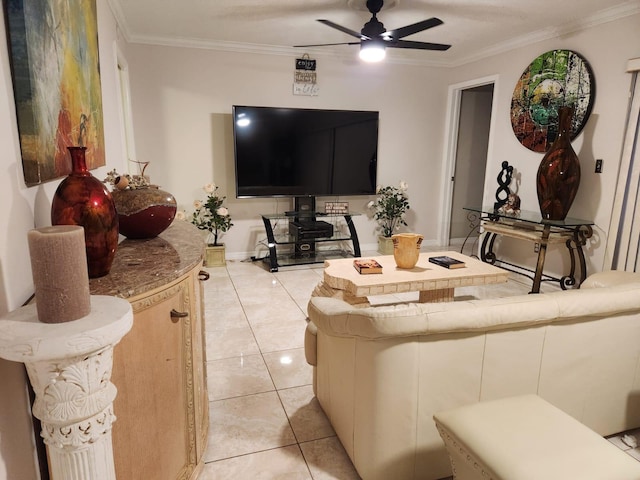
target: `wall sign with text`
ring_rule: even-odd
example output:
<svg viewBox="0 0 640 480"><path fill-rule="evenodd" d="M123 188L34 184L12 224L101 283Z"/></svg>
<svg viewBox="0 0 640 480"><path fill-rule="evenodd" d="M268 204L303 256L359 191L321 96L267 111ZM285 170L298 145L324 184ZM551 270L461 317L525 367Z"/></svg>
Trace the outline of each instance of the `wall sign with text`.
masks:
<svg viewBox="0 0 640 480"><path fill-rule="evenodd" d="M319 88L317 84L316 64L316 60L310 58L308 54L304 54L302 58L297 58L295 62L294 80L293 87L293 95L299 95L314 96L318 95Z"/></svg>

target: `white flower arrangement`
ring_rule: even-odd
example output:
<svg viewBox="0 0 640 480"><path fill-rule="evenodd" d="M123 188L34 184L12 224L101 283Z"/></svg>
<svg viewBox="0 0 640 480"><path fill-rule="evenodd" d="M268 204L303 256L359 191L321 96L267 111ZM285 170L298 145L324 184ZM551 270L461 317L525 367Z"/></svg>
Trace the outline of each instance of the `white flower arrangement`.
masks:
<svg viewBox="0 0 640 480"><path fill-rule="evenodd" d="M220 233L228 231L233 224L228 209L222 205L227 196L220 197L217 193L218 186L213 183L204 184L203 190L207 195L206 201L195 200L193 204L195 210L192 215L191 222L200 229L209 231L211 236L213 236L213 242L211 245L215 246L219 245L218 240Z"/></svg>

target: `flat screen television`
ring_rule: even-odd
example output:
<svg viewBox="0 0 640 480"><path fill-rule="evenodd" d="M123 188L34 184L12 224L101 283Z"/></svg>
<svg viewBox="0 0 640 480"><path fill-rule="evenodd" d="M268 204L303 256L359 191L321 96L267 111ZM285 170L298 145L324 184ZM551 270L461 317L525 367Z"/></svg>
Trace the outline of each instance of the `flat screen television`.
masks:
<svg viewBox="0 0 640 480"><path fill-rule="evenodd" d="M374 111L328 110L244 106L235 105L233 109L236 185L237 198L265 197L342 196L375 194L376 180L379 112Z"/></svg>

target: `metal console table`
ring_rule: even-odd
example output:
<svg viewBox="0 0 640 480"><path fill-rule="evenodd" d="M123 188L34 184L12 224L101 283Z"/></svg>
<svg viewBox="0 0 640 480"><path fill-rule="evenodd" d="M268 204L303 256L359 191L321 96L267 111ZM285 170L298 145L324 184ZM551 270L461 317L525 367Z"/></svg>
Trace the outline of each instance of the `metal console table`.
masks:
<svg viewBox="0 0 640 480"><path fill-rule="evenodd" d="M501 267L513 272L523 275L533 280L531 293L539 293L541 281L553 281L558 282L564 291L569 287L579 287L586 277L587 273L586 264L583 247L593 233L592 227L593 221L568 217L561 221L544 220L538 212L523 211L517 216L499 213L495 211L493 207L463 207L466 211L478 213L481 221L480 226L485 233L481 248L481 259L486 262L492 264L498 263ZM535 271L503 260L498 259L494 251L494 243L498 235L507 236L540 244ZM547 246L554 243L564 243L569 253L570 261L570 273L559 278L543 273ZM576 280L576 271L579 263L580 277Z"/></svg>

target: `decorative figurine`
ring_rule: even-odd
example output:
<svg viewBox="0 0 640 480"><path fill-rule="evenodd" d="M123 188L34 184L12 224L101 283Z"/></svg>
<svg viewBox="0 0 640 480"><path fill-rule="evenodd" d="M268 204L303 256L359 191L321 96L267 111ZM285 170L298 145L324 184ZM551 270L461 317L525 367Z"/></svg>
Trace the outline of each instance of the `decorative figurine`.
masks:
<svg viewBox="0 0 640 480"><path fill-rule="evenodd" d="M502 169L498 175L497 179L499 186L497 190L495 195L496 201L494 204L494 208L497 212L501 207L507 203L508 198L511 193L509 186L511 182L513 173L513 166L510 166L507 161L502 161Z"/></svg>
<svg viewBox="0 0 640 480"><path fill-rule="evenodd" d="M520 213L520 200L519 196L513 193L509 193L506 203L497 209L498 213L504 214L512 216L518 216Z"/></svg>

